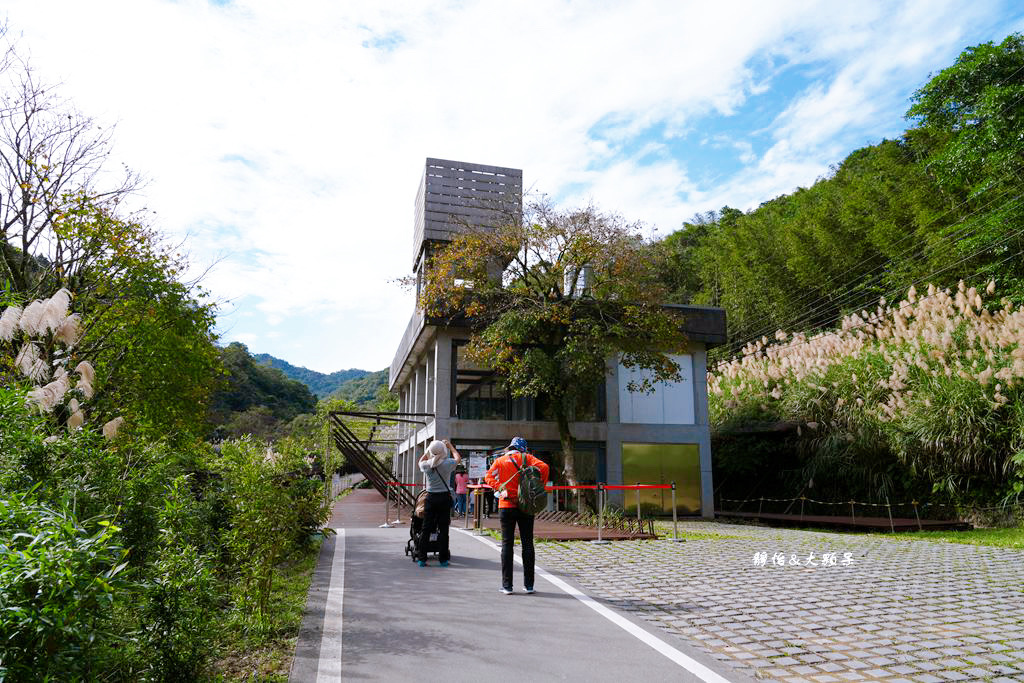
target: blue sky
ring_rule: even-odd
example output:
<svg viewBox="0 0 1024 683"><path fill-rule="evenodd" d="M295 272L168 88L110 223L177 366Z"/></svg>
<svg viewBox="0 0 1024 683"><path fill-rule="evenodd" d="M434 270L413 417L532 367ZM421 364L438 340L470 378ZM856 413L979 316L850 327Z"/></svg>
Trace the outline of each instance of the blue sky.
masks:
<svg viewBox="0 0 1024 683"><path fill-rule="evenodd" d="M695 214L728 205L745 210L818 179L854 149L903 132L910 94L968 46L1024 30L1024 4L998 1L826 2L532 1L391 2L140 0L6 0L7 31L44 81L59 82L62 94L104 125L115 124L115 162L124 162L150 180L137 201L155 211L153 224L174 240L185 238L196 274L210 268L204 283L221 303L221 337L319 371L386 368L412 312L412 296L392 282L411 269L413 201L426 156L522 168L525 184L567 206L589 202L646 224L649 235L667 235Z"/></svg>

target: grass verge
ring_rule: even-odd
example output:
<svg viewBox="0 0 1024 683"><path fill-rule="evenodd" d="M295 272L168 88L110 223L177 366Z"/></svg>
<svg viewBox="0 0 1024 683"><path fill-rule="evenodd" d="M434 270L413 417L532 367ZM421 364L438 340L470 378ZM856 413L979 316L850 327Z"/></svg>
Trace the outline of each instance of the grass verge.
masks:
<svg viewBox="0 0 1024 683"><path fill-rule="evenodd" d="M688 540L708 540L731 539L744 539L751 540L756 538L750 535L736 534L727 534L712 532L697 532L693 531L679 530L677 537ZM659 539L669 538L673 538L673 523L655 520L654 525L655 531Z"/></svg>
<svg viewBox="0 0 1024 683"><path fill-rule="evenodd" d="M978 529L966 531L924 531L903 533L873 534L871 536L882 536L889 539L906 540L926 540L940 542L1003 547L1013 549L1024 549L1024 527L1006 528Z"/></svg>
<svg viewBox="0 0 1024 683"><path fill-rule="evenodd" d="M258 681L262 683L287 683L305 603L322 542L317 542L308 549L296 554L286 563L282 565L274 578L266 625L261 630L227 627L222 638L221 654L215 666L217 681Z"/></svg>
<svg viewBox="0 0 1024 683"><path fill-rule="evenodd" d="M267 683L287 683L306 601L323 538L296 554L280 567L273 581L267 624L259 631L229 626L225 630L220 649L221 653L215 666L215 676L218 681L239 681ZM343 490L335 499L335 503L355 489Z"/></svg>

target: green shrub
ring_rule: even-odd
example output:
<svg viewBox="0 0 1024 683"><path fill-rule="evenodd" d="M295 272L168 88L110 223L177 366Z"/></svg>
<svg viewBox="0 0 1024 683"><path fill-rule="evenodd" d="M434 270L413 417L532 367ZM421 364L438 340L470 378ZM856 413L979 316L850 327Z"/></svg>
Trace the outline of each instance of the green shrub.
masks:
<svg viewBox="0 0 1024 683"><path fill-rule="evenodd" d="M140 586L137 615L140 624L138 644L148 679L160 681L192 681L200 679L207 669L214 649L217 585L213 574L211 558L203 554L189 541L198 531L194 514L195 502L188 493L185 477L179 477L168 486L159 517L160 533L159 546Z"/></svg>
<svg viewBox="0 0 1024 683"><path fill-rule="evenodd" d="M103 519L80 521L66 508L40 502L30 492L5 494L0 499L0 677L12 680L71 680L94 677L103 667L104 651L120 638L106 629L114 606L125 586L121 573L126 566L125 551L118 541L119 529Z"/></svg>

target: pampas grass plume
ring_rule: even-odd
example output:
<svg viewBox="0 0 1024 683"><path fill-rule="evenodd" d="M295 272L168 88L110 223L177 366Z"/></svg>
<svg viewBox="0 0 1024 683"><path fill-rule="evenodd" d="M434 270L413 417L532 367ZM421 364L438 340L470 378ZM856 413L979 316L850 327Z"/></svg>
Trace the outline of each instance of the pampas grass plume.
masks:
<svg viewBox="0 0 1024 683"><path fill-rule="evenodd" d="M55 331L55 337L66 346L71 347L77 343L80 335L80 326L81 320L79 314L71 314L65 318Z"/></svg>
<svg viewBox="0 0 1024 683"><path fill-rule="evenodd" d="M38 350L33 342L26 342L21 348L15 359L15 363L20 369L24 375L34 382L38 382L45 378L47 369L45 364L40 357Z"/></svg>
<svg viewBox="0 0 1024 683"><path fill-rule="evenodd" d="M76 384L76 388L80 390L83 394L85 398L90 399L94 396L94 390L91 382L84 378L83 378Z"/></svg>
<svg viewBox="0 0 1024 683"><path fill-rule="evenodd" d="M40 332L47 330L56 331L68 315L68 309L70 301L70 293L67 289L63 288L57 291L44 305L44 310L40 320Z"/></svg>
<svg viewBox="0 0 1024 683"><path fill-rule="evenodd" d="M82 360L75 368L75 372L77 372L83 380L90 384L94 381L95 375L95 371L92 365L88 361Z"/></svg>
<svg viewBox="0 0 1024 683"><path fill-rule="evenodd" d="M103 435L107 440L111 440L115 438L121 425L123 424L124 418L119 416L111 420L104 425L102 429Z"/></svg>
<svg viewBox="0 0 1024 683"><path fill-rule="evenodd" d="M32 336L35 336L44 331L46 327L40 328L41 321L45 313L46 307L44 302L37 300L32 302L24 309L20 318L19 325L24 332Z"/></svg>
<svg viewBox="0 0 1024 683"><path fill-rule="evenodd" d="M84 423L84 415L81 410L77 410L69 417L67 421L67 425L69 429L77 429L81 428Z"/></svg>
<svg viewBox="0 0 1024 683"><path fill-rule="evenodd" d="M11 341L18 326L19 321L22 315L22 308L18 306L9 306L0 317L0 341Z"/></svg>

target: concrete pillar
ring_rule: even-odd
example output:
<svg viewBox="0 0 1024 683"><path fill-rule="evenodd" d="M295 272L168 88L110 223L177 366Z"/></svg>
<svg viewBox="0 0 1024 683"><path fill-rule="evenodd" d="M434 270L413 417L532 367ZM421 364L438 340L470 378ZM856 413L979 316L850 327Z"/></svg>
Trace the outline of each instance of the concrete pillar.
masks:
<svg viewBox="0 0 1024 683"><path fill-rule="evenodd" d="M433 349L429 349L424 355L425 378L424 387L424 400L425 412L434 412L434 389L435 385L434 372L434 368L435 362Z"/></svg>
<svg viewBox="0 0 1024 683"><path fill-rule="evenodd" d="M447 420L451 418L451 403L454 390L452 383L452 343L450 335L439 333L434 348L434 407L435 419L443 421L437 423L439 430L444 425L443 431L437 431L438 434L447 433Z"/></svg>
<svg viewBox="0 0 1024 683"><path fill-rule="evenodd" d="M707 357L706 348L702 347L693 351L693 358L695 423L700 429L701 437L699 441L699 455L701 479L701 514L703 518L714 518L714 490L712 478L712 457L710 439L710 425L707 386Z"/></svg>

